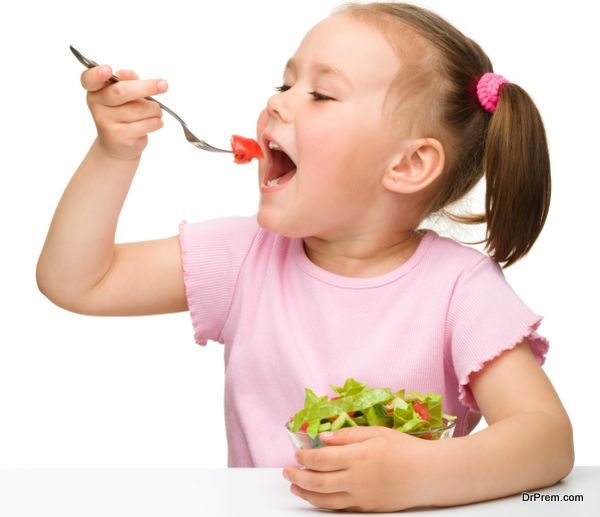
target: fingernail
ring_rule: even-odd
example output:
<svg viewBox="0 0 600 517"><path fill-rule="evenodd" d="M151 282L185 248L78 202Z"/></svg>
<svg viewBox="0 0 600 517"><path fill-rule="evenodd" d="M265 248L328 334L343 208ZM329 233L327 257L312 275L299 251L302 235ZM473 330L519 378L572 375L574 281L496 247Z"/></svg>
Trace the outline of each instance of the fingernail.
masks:
<svg viewBox="0 0 600 517"><path fill-rule="evenodd" d="M328 439L332 437L333 435L333 433L331 432L323 432L319 434L319 438L322 439Z"/></svg>
<svg viewBox="0 0 600 517"><path fill-rule="evenodd" d="M110 70L109 67L104 65L105 66L101 66L98 70L100 77L104 77L109 75Z"/></svg>
<svg viewBox="0 0 600 517"><path fill-rule="evenodd" d="M289 481L290 479L290 477L287 471L284 470L283 473L283 477L287 480Z"/></svg>
<svg viewBox="0 0 600 517"><path fill-rule="evenodd" d="M158 81L157 86L158 90L161 91L166 91L168 87L167 81L166 81L162 79Z"/></svg>

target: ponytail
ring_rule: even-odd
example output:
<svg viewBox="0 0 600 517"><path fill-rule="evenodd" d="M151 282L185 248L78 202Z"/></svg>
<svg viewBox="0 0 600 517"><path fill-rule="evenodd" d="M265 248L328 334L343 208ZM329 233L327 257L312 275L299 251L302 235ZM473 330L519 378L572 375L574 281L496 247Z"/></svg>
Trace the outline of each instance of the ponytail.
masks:
<svg viewBox="0 0 600 517"><path fill-rule="evenodd" d="M487 225L487 240L486 249L495 262L504 263L505 268L513 264L528 253L541 232L548 214L551 192L550 161L543 121L535 105L527 93L515 83L507 83L500 88L497 110L492 114L485 141L484 164L486 179L485 214Z"/></svg>
<svg viewBox="0 0 600 517"><path fill-rule="evenodd" d="M472 244L486 243L485 250L495 262L507 268L527 254L542 231L549 209L551 194L550 162L544 125L535 104L526 92L516 84L507 82L499 90L499 95L495 111L491 114L482 138L483 155L475 160L481 159L481 169L486 179L485 214L458 215L443 209L442 213L455 222L469 225L487 223L486 239ZM482 112L481 107L475 107L478 112Z"/></svg>

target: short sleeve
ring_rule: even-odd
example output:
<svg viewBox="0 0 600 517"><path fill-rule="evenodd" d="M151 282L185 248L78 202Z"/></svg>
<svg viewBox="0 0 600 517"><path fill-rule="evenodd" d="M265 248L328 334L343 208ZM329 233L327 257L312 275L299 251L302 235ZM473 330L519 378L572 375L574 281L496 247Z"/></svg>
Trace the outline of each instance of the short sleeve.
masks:
<svg viewBox="0 0 600 517"><path fill-rule="evenodd" d="M446 334L449 341L451 359L458 382L459 401L474 412L481 413L469 387L469 378L471 374L482 369L486 363L519 344L526 337L538 364L543 365L549 346L548 340L536 332L543 318L531 311L507 282L500 266L487 256L472 267L461 274L458 278L449 304Z"/></svg>
<svg viewBox="0 0 600 517"><path fill-rule="evenodd" d="M179 226L179 236L183 274L187 301L194 331L195 342L204 347L209 339L223 344L220 334L227 319L240 271L259 229L255 216L252 217L231 217L198 222L190 224L183 220Z"/></svg>

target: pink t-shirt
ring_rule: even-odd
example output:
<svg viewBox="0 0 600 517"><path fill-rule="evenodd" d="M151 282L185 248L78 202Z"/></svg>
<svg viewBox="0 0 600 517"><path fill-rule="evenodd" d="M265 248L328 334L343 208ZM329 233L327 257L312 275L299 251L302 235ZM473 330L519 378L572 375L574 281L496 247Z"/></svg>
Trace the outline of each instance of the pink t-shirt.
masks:
<svg viewBox="0 0 600 517"><path fill-rule="evenodd" d="M335 396L330 384L341 386L349 376L370 386L443 394L443 411L458 416L454 437L468 434L482 418L469 387L469 375L528 336L533 353L540 364L544 363L549 341L535 332L543 318L530 310L507 283L500 267L485 254L428 230L410 259L391 272L376 277L360 278L340 276L320 268L306 256L301 238L288 238L262 229L254 216L224 218L188 224L184 219L179 226L185 287L196 343L206 345L208 339L224 344L225 378L224 402L229 467L281 467L295 464L292 445L283 425L303 406L306 386L319 395Z"/></svg>

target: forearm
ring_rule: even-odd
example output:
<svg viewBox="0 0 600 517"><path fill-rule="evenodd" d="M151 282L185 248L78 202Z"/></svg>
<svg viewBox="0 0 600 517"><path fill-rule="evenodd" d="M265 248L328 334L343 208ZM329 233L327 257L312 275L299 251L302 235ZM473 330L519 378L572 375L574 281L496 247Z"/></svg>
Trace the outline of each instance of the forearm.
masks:
<svg viewBox="0 0 600 517"><path fill-rule="evenodd" d="M572 470L574 459L572 429L567 416L559 416L540 412L516 415L500 421L473 435L431 443L430 452L431 458L423 462L423 505L450 506L498 498L555 484Z"/></svg>
<svg viewBox="0 0 600 517"><path fill-rule="evenodd" d="M36 277L40 290L57 304L67 306L87 293L104 275L111 265L114 251L114 241L118 218L140 160L119 160L106 155L95 140L87 154L67 186L58 204L37 264Z"/></svg>

